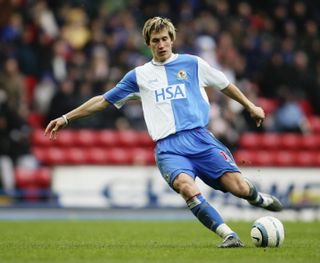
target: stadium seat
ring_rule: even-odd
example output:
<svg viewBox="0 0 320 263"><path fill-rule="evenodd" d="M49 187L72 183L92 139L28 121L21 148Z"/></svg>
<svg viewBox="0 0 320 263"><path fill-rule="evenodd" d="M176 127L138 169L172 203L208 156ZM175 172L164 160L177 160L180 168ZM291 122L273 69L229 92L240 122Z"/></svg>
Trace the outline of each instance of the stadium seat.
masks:
<svg viewBox="0 0 320 263"><path fill-rule="evenodd" d="M67 164L73 165L78 164L83 164L87 163L87 149L82 147L71 147L64 149L64 154L65 156L64 163Z"/></svg>
<svg viewBox="0 0 320 263"><path fill-rule="evenodd" d="M35 129L32 131L31 138L31 142L33 146L48 146L53 145L53 141L49 139L49 138L44 135L44 130L39 128L40 129Z"/></svg>
<svg viewBox="0 0 320 263"><path fill-rule="evenodd" d="M97 135L96 137L96 135L97 131L89 129L81 129L79 130L75 130L73 131L74 139L74 146L81 147L90 147L98 145Z"/></svg>
<svg viewBox="0 0 320 263"><path fill-rule="evenodd" d="M125 130L123 131L119 131L117 132L118 142L118 146L121 147L130 147L139 146L139 136L137 132L132 130Z"/></svg>
<svg viewBox="0 0 320 263"><path fill-rule="evenodd" d="M241 149L242 150L238 150L233 153L233 156L237 164L237 165L242 166L250 166L254 164L255 162L255 152L251 150Z"/></svg>
<svg viewBox="0 0 320 263"><path fill-rule="evenodd" d="M109 157L105 148L101 147L91 147L87 149L86 150L87 154L86 155L86 163L89 164L106 164L110 162Z"/></svg>
<svg viewBox="0 0 320 263"><path fill-rule="evenodd" d="M314 165L318 167L320 167L320 150L319 150L314 153L315 157L314 163L315 161Z"/></svg>
<svg viewBox="0 0 320 263"><path fill-rule="evenodd" d="M100 130L95 133L96 138L96 144L101 147L114 147L118 145L118 136L117 136L115 131L111 130Z"/></svg>
<svg viewBox="0 0 320 263"><path fill-rule="evenodd" d="M109 164L120 165L128 164L132 164L133 156L132 158L132 153L126 149L118 147L113 147L115 148L111 148L107 149L107 153L109 157Z"/></svg>
<svg viewBox="0 0 320 263"><path fill-rule="evenodd" d="M301 134L291 133L283 133L279 135L280 137L280 143L281 149L285 149L292 150L299 149L301 148L302 136Z"/></svg>
<svg viewBox="0 0 320 263"><path fill-rule="evenodd" d="M136 147L131 150L132 160L132 164L137 165L153 165L155 164L154 151L152 148L146 148Z"/></svg>
<svg viewBox="0 0 320 263"><path fill-rule="evenodd" d="M74 131L70 129L66 129L59 131L59 132L56 139L53 142L55 146L62 147L70 147L74 145Z"/></svg>
<svg viewBox="0 0 320 263"><path fill-rule="evenodd" d="M299 106L306 116L309 117L314 115L314 111L312 106L308 100L306 99L300 99L298 102Z"/></svg>
<svg viewBox="0 0 320 263"><path fill-rule="evenodd" d="M259 133L252 133L248 132L241 135L239 142L239 146L243 149L256 149L260 147L260 145L261 137Z"/></svg>
<svg viewBox="0 0 320 263"><path fill-rule="evenodd" d="M266 115L272 114L277 108L279 103L278 100L274 99L265 98L263 97L259 97L258 100L258 105L263 108Z"/></svg>
<svg viewBox="0 0 320 263"><path fill-rule="evenodd" d="M294 151L285 150L281 150L279 151L274 152L274 164L277 166L296 166L297 164L297 156Z"/></svg>
<svg viewBox="0 0 320 263"><path fill-rule="evenodd" d="M254 161L253 165L262 166L270 166L274 165L274 155L273 151L263 150L258 150L253 153L254 156L253 163Z"/></svg>
<svg viewBox="0 0 320 263"><path fill-rule="evenodd" d="M66 154L64 148L58 147L52 146L54 147L46 147L48 148L42 147L34 147L33 146L32 151L35 156L39 161L41 164L51 166L53 165L66 164Z"/></svg>
<svg viewBox="0 0 320 263"><path fill-rule="evenodd" d="M41 167L43 168L40 168L35 171L36 183L38 187L43 188L50 188L51 186L51 169L46 167Z"/></svg>
<svg viewBox="0 0 320 263"><path fill-rule="evenodd" d="M137 132L138 140L140 146L145 147L152 147L152 149L155 145L155 142L151 139L150 135L145 131L139 131L141 132Z"/></svg>
<svg viewBox="0 0 320 263"><path fill-rule="evenodd" d="M320 133L320 117L316 116L313 116L308 118L311 128L312 132L315 133Z"/></svg>
<svg viewBox="0 0 320 263"><path fill-rule="evenodd" d="M279 134L275 133L271 133L267 132L262 134L260 139L259 144L260 149L276 150L280 149L280 139Z"/></svg>
<svg viewBox="0 0 320 263"><path fill-rule="evenodd" d="M33 169L24 169L18 168L16 169L15 170L15 183L17 188L20 189L27 188L25 187L35 186L36 182L35 177L35 173Z"/></svg>
<svg viewBox="0 0 320 263"><path fill-rule="evenodd" d="M305 135L301 136L301 140L300 145L302 149L311 150L313 150L320 149L320 134L307 134L309 135Z"/></svg>
<svg viewBox="0 0 320 263"><path fill-rule="evenodd" d="M315 152L311 151L299 151L295 153L296 155L295 159L297 167L298 166L315 166L316 164L316 157L317 159Z"/></svg>
<svg viewBox="0 0 320 263"><path fill-rule="evenodd" d="M42 168L29 169L25 169L19 168L15 169L15 177L16 187L20 189L23 189L28 187L49 188L51 184L51 178L50 169L45 167L40 167Z"/></svg>
<svg viewBox="0 0 320 263"><path fill-rule="evenodd" d="M44 125L44 117L41 113L35 112L30 112L27 117L28 123L33 129L39 128L41 129Z"/></svg>

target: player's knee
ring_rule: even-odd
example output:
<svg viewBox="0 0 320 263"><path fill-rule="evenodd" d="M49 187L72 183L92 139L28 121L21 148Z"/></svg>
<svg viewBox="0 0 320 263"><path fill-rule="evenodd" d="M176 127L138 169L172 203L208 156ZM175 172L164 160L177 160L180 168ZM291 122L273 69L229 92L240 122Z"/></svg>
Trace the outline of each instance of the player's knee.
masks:
<svg viewBox="0 0 320 263"><path fill-rule="evenodd" d="M183 175L180 175L174 180L173 185L174 189L179 193L186 199L191 198L195 194L199 192L199 191L194 181L190 176L182 174Z"/></svg>
<svg viewBox="0 0 320 263"><path fill-rule="evenodd" d="M248 196L250 192L250 188L246 181L242 180L239 182L237 182L237 184L238 196L243 197L244 197Z"/></svg>
<svg viewBox="0 0 320 263"><path fill-rule="evenodd" d="M227 173L223 176L222 181L222 182L226 190L234 195L238 197L245 197L249 195L250 189L249 185L239 173Z"/></svg>

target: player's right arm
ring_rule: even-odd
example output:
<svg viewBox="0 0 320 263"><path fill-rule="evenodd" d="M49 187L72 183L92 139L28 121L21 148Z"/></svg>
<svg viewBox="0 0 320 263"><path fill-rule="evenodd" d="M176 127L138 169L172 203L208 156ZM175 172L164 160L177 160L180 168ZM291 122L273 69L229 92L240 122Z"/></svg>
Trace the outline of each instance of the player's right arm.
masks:
<svg viewBox="0 0 320 263"><path fill-rule="evenodd" d="M67 125L70 121L88 116L89 116L106 108L109 104L106 100L103 95L99 95L101 96L97 96L93 97L78 107L69 112L64 115L53 120L48 124L45 130L45 136L49 135L50 140L51 139L55 139L57 137L57 133L63 128L67 126Z"/></svg>

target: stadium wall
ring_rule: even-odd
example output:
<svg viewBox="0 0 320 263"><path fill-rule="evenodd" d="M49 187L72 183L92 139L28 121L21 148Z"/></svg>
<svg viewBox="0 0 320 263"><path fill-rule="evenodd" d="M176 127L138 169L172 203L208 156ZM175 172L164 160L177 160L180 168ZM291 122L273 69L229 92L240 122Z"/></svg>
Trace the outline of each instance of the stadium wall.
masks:
<svg viewBox="0 0 320 263"><path fill-rule="evenodd" d="M135 166L59 166L54 168L53 175L52 190L57 195L59 204L63 207L72 208L76 207L91 208L185 208L185 203L179 195L169 188L156 167ZM275 195L282 201L286 208L279 216L285 219L320 220L320 170L316 168L261 168L251 167L242 169L243 174L250 179L264 192ZM232 195L213 190L199 180L199 186L209 202L215 205L227 219L252 219L267 214L264 210L251 207L246 201L233 197Z"/></svg>

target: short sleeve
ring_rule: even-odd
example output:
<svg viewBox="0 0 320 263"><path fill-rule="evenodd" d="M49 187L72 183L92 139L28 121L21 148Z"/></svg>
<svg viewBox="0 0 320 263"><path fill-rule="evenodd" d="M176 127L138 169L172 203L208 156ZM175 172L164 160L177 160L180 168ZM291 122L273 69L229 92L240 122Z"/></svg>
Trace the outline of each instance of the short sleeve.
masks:
<svg viewBox="0 0 320 263"><path fill-rule="evenodd" d="M137 84L135 70L130 70L123 78L115 87L108 91L103 95L105 99L106 100L111 103L118 108L121 108L128 100L133 99L139 99L140 97L139 92L139 88Z"/></svg>
<svg viewBox="0 0 320 263"><path fill-rule="evenodd" d="M200 86L207 87L213 87L219 90L221 90L227 87L230 83L230 82L226 77L224 73L212 67L205 61L199 57L198 58L198 74L199 78Z"/></svg>

